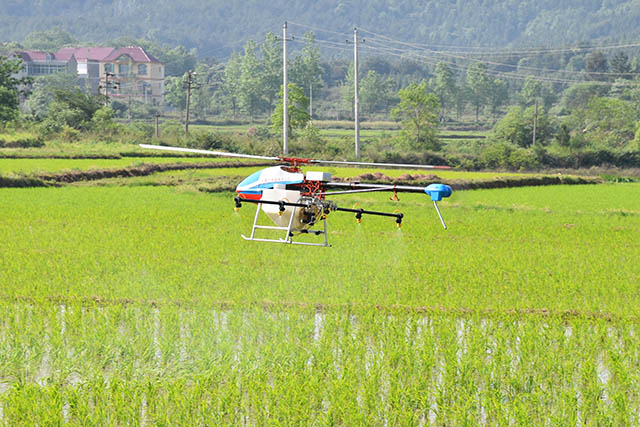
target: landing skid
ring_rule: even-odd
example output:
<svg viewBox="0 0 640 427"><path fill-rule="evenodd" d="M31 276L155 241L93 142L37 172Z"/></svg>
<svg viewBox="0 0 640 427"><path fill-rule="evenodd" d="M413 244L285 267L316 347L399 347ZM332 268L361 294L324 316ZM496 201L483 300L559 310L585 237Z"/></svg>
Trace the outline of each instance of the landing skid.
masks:
<svg viewBox="0 0 640 427"><path fill-rule="evenodd" d="M250 237L242 236L243 239L252 241L256 241L280 243L311 246L319 246L330 247L327 240L327 225L326 218L323 218L324 231L292 228L293 222L297 207L293 205L293 210L290 217L289 223L287 227L259 225L258 222L259 214L261 209L262 203L257 203L257 207L251 234ZM293 240L293 234L296 232L307 234L324 235L324 243L298 242ZM255 237L257 229L274 230L280 230L286 232L285 238L273 239L257 238Z"/></svg>

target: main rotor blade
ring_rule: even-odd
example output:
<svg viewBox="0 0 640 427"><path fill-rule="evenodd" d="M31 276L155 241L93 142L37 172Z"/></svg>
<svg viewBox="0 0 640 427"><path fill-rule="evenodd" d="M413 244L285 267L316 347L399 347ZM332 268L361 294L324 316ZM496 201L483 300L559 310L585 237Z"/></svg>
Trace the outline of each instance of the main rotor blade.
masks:
<svg viewBox="0 0 640 427"><path fill-rule="evenodd" d="M163 146L143 144L138 145L143 148L160 150L182 152L202 154L207 155L228 157L241 158L257 159L266 160L272 160L277 161L281 159L279 157L263 156L242 154L232 153L217 151L183 148L179 147Z"/></svg>
<svg viewBox="0 0 640 427"><path fill-rule="evenodd" d="M381 163L369 162L340 161L325 160L321 160L309 159L309 163L320 164L334 164L338 165L361 166L388 167L399 168L406 168L411 169L415 168L422 169L451 169L451 166L430 165L410 164Z"/></svg>
<svg viewBox="0 0 640 427"><path fill-rule="evenodd" d="M327 164L351 166L388 167L414 169L452 169L448 166L409 164L379 163L371 162L358 162L330 160L307 159L276 156L264 156L243 154L206 150L144 144L138 145L143 148L169 151L193 153L207 155L229 157L279 161L295 165L312 164Z"/></svg>

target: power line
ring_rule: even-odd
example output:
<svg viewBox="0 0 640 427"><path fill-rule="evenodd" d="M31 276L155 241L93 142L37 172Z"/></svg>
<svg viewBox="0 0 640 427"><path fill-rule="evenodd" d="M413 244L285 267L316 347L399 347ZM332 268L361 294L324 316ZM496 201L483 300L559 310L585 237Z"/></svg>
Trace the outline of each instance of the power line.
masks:
<svg viewBox="0 0 640 427"><path fill-rule="evenodd" d="M611 82L595 81L580 79L565 79L549 76L542 76L530 74L519 74L516 72L503 72L488 69L487 74L497 77L514 80L525 80L529 78L537 81L555 83L570 84L586 82L596 85L609 86L617 85L628 86L637 84L633 82ZM367 49L384 53L384 54L412 60L434 66L440 63L444 63L448 65L453 69L462 72L466 71L466 67L460 67L457 63L423 55L413 51L405 50L398 52L398 48L387 48L379 46L373 46L370 44ZM373 40L367 39L371 42ZM586 74L579 74L583 76Z"/></svg>
<svg viewBox="0 0 640 427"><path fill-rule="evenodd" d="M486 64L502 67L514 68L514 71L521 70L526 70L547 73L579 74L582 72L577 71L557 69L547 69L509 64L484 60L483 60ZM468 61L472 60L472 59L452 53L440 51L426 50L425 51L430 53L435 56L442 56ZM632 76L636 76L638 73L621 73L599 72L589 72L589 74L594 75L617 77ZM413 47L416 45L409 43L394 41L396 43ZM370 41L376 41L376 38L370 39ZM398 47L393 49L399 49ZM389 38L383 37L385 39Z"/></svg>
<svg viewBox="0 0 640 427"><path fill-rule="evenodd" d="M502 54L506 55L521 54L529 54L536 53L540 54L547 53L556 53L582 51L619 49L640 47L640 42L633 42L624 44L620 44L596 46L574 46L543 48L524 48L520 50L514 49L511 50L497 47L469 46L426 44L411 43L399 41L375 32L361 28L362 31L388 40L396 43L407 44L418 47L422 47L428 49L446 48L453 49L449 52L465 53L465 50L471 50L468 52L479 55L486 54ZM483 49L486 51L475 51L479 49Z"/></svg>

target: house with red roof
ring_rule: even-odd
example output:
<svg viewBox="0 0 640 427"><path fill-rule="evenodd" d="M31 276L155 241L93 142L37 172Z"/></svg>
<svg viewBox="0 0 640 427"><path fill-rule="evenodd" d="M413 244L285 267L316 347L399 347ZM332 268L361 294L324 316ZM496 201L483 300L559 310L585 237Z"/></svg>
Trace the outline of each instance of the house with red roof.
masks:
<svg viewBox="0 0 640 427"><path fill-rule="evenodd" d="M59 72L67 72L76 74L94 94L102 93L112 98L126 102L137 101L155 105L162 105L164 90L164 64L148 53L142 47L134 46L117 48L111 47L70 47L62 48L55 53L39 51L28 51L14 52L11 56L23 59L24 67L21 75L35 77L53 74Z"/></svg>
<svg viewBox="0 0 640 427"><path fill-rule="evenodd" d="M134 46L129 46L115 49L107 56L100 60L100 80L106 82L109 76L118 84L119 89L109 96L128 100L135 100L156 105L161 105L163 101L164 85L164 64L140 47Z"/></svg>
<svg viewBox="0 0 640 427"><path fill-rule="evenodd" d="M87 87L89 87L92 93L98 94L100 90L100 60L106 57L113 52L116 48L108 47L81 47L79 48L68 47L59 49L55 56L62 60L74 57L77 62L77 74L80 80L84 80Z"/></svg>
<svg viewBox="0 0 640 427"><path fill-rule="evenodd" d="M24 64L23 73L27 76L35 77L53 74L60 72L76 73L77 62L73 54L63 59L52 53L41 51L29 50L27 51L14 52L11 56L22 60Z"/></svg>
<svg viewBox="0 0 640 427"><path fill-rule="evenodd" d="M157 105L161 105L163 101L164 85L164 64L137 45L119 48L107 47L94 47L62 48L55 54L61 58L75 58L77 62L77 73L80 78L87 79L88 85L96 93L100 92L109 96L126 102L133 100Z"/></svg>
<svg viewBox="0 0 640 427"><path fill-rule="evenodd" d="M45 76L62 72L75 74L77 66L76 58L72 55L64 58L61 58L52 53L34 50L27 51L20 51L14 52L9 55L12 58L16 58L21 59L23 63L23 67L17 74L12 76L16 78ZM20 94L20 103L22 104L25 100L24 94ZM20 88L21 92L29 87L21 86Z"/></svg>

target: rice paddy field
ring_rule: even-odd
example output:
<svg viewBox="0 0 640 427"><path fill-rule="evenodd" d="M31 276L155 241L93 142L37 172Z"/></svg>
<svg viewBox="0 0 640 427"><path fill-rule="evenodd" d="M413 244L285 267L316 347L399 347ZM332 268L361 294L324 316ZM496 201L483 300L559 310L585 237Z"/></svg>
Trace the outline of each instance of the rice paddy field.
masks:
<svg viewBox="0 0 640 427"><path fill-rule="evenodd" d="M339 204L405 213L401 230L391 218L367 217L358 225L351 214L329 214L329 249L243 241L240 235L249 233L256 208L247 204L235 213L231 192L204 193L188 185L156 186L127 185L120 183L39 188L0 188L0 425L522 425L640 425L640 262L640 184L632 183L458 191L439 205L450 229L443 231L429 198L418 194L400 195L400 202L376 193L346 196ZM23 160L3 160L2 172L83 168L74 162L27 167ZM246 177L251 168L184 171ZM360 174L335 168L335 175Z"/></svg>

